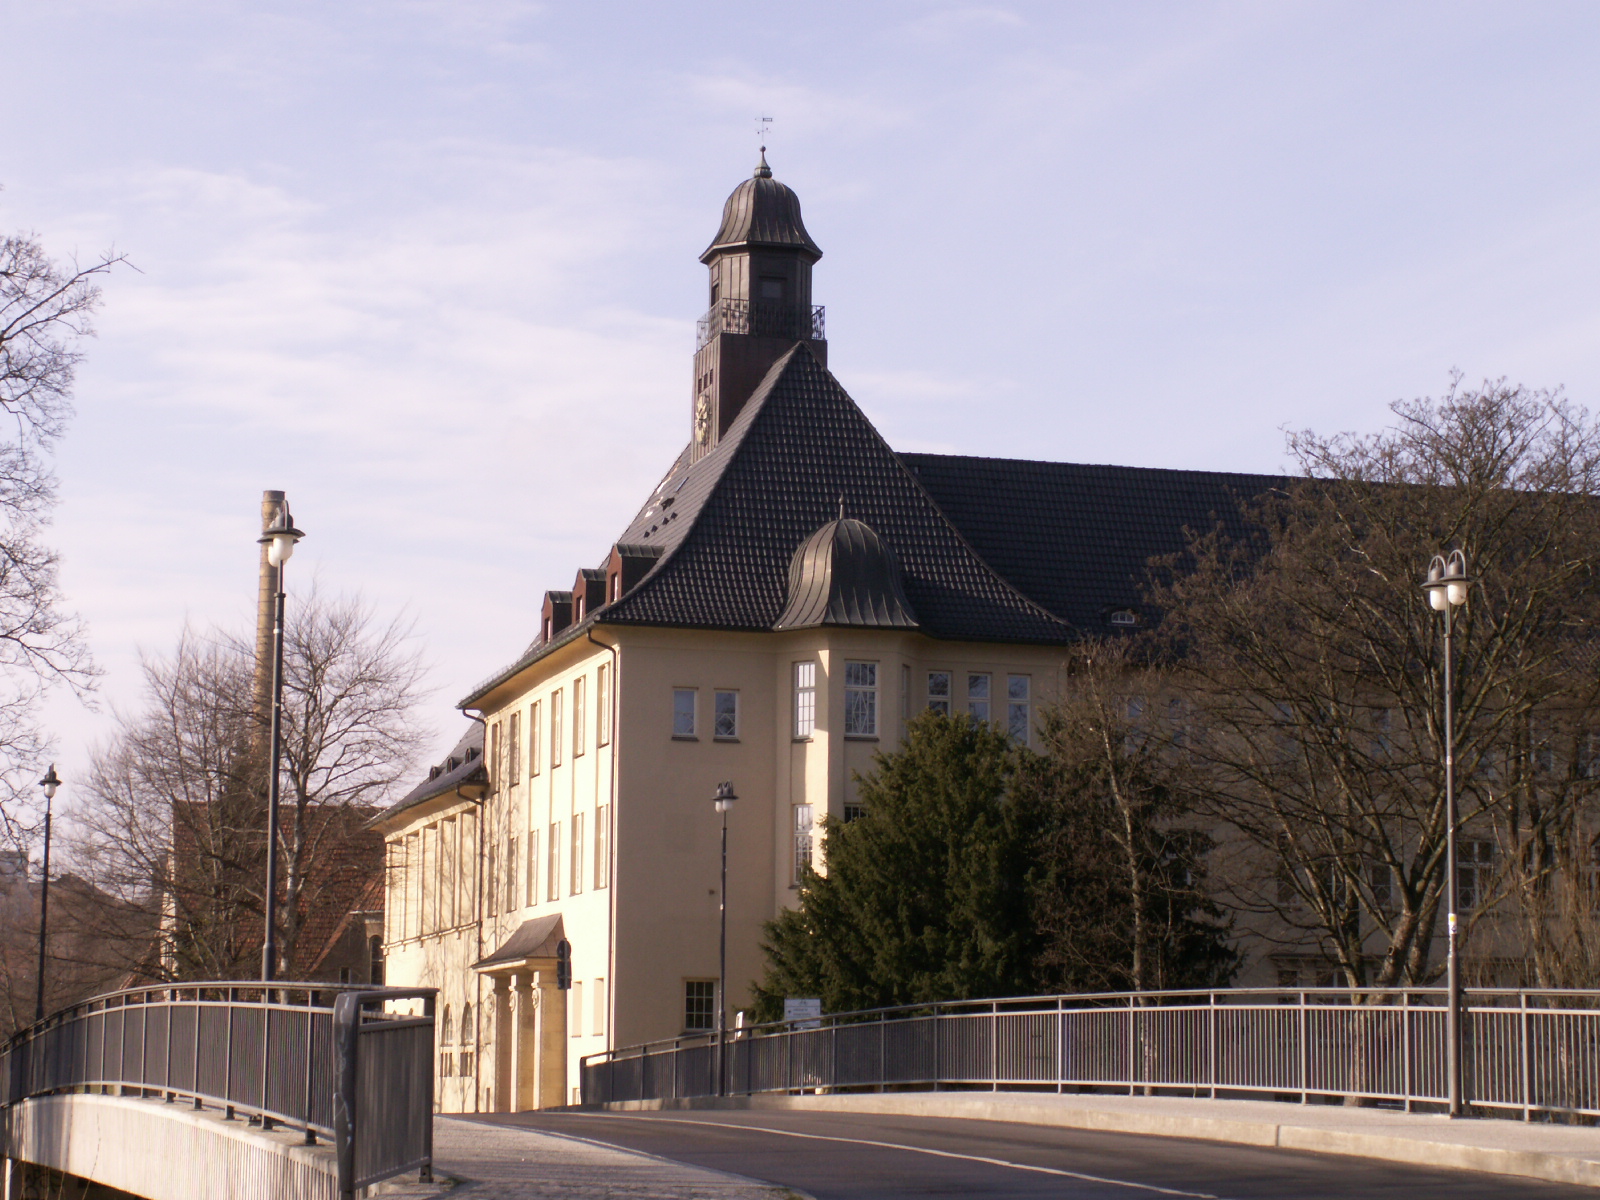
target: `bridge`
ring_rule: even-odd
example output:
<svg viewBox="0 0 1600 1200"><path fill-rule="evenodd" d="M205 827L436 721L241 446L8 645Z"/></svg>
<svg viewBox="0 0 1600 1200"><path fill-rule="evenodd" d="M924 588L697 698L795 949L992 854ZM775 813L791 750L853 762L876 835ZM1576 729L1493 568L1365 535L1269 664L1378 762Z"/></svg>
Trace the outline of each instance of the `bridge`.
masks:
<svg viewBox="0 0 1600 1200"><path fill-rule="evenodd" d="M154 1200L190 1200L220 1196L249 1200L332 1200L356 1196L371 1184L412 1170L427 1180L432 1168L434 989L356 988L303 983L205 982L139 988L103 995L62 1010L14 1036L0 1055L0 1143L6 1158L7 1196L23 1195L26 1185L64 1175Z"/></svg>

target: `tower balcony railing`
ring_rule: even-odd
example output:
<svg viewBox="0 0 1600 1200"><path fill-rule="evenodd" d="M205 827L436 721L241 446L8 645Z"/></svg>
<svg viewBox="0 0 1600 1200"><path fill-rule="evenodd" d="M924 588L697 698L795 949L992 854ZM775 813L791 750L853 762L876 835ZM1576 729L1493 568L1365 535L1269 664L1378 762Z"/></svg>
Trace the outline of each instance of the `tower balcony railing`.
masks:
<svg viewBox="0 0 1600 1200"><path fill-rule="evenodd" d="M783 301L723 299L716 302L697 323L696 350L702 348L720 333L745 334L811 340L825 340L825 306L810 306L809 310Z"/></svg>

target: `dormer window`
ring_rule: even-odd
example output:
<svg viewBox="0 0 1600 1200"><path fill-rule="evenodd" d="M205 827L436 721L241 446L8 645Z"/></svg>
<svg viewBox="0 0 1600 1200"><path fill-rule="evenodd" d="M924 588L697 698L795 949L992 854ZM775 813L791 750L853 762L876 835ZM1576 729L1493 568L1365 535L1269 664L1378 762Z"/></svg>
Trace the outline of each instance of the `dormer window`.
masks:
<svg viewBox="0 0 1600 1200"><path fill-rule="evenodd" d="M782 301L785 297L785 280L781 278L766 277L759 280L759 298L766 301Z"/></svg>
<svg viewBox="0 0 1600 1200"><path fill-rule="evenodd" d="M580 593L575 600L575 621L582 621L584 618L586 603L586 597Z"/></svg>
<svg viewBox="0 0 1600 1200"><path fill-rule="evenodd" d="M608 579L608 603L616 603L621 597L621 582L622 578L620 570L611 573Z"/></svg>
<svg viewBox="0 0 1600 1200"><path fill-rule="evenodd" d="M552 637L552 619L549 617L545 617L543 623L543 640L548 643Z"/></svg>
<svg viewBox="0 0 1600 1200"><path fill-rule="evenodd" d="M1125 608L1113 610L1109 613L1108 620L1113 626L1128 627L1136 626L1139 622L1138 615L1134 610Z"/></svg>

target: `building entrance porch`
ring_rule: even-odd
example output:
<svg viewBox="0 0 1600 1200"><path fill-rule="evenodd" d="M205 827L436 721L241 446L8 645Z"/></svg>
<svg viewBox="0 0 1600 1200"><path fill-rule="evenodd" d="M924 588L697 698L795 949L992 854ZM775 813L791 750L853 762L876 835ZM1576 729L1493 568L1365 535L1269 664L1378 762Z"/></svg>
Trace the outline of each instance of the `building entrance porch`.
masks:
<svg viewBox="0 0 1600 1200"><path fill-rule="evenodd" d="M566 997L557 980L557 949L564 937L560 914L526 921L509 936L499 949L473 966L493 987L490 1007L491 1084L484 1108L497 1112L515 1112L565 1105L567 1040Z"/></svg>

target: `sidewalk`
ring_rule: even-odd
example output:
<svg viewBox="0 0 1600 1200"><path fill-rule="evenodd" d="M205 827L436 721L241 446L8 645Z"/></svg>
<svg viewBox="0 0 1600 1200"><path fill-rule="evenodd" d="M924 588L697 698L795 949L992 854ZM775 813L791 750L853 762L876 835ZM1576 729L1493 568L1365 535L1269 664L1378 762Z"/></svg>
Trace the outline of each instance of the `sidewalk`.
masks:
<svg viewBox="0 0 1600 1200"><path fill-rule="evenodd" d="M1403 1163L1521 1176L1600 1187L1600 1129L1483 1119L1459 1120L1380 1109L1257 1101L1002 1092L940 1092L799 1096L773 1095L705 1101L620 1103L606 1107L619 1111L682 1108L852 1112L977 1119L1206 1140L1357 1156Z"/></svg>
<svg viewBox="0 0 1600 1200"><path fill-rule="evenodd" d="M447 1195L452 1200L520 1200L530 1197L586 1198L627 1197L639 1200L790 1200L798 1194L732 1175L689 1166L645 1154L523 1128L436 1117L434 1127L435 1185L418 1184L414 1175L378 1185L373 1193L386 1198L427 1198Z"/></svg>

